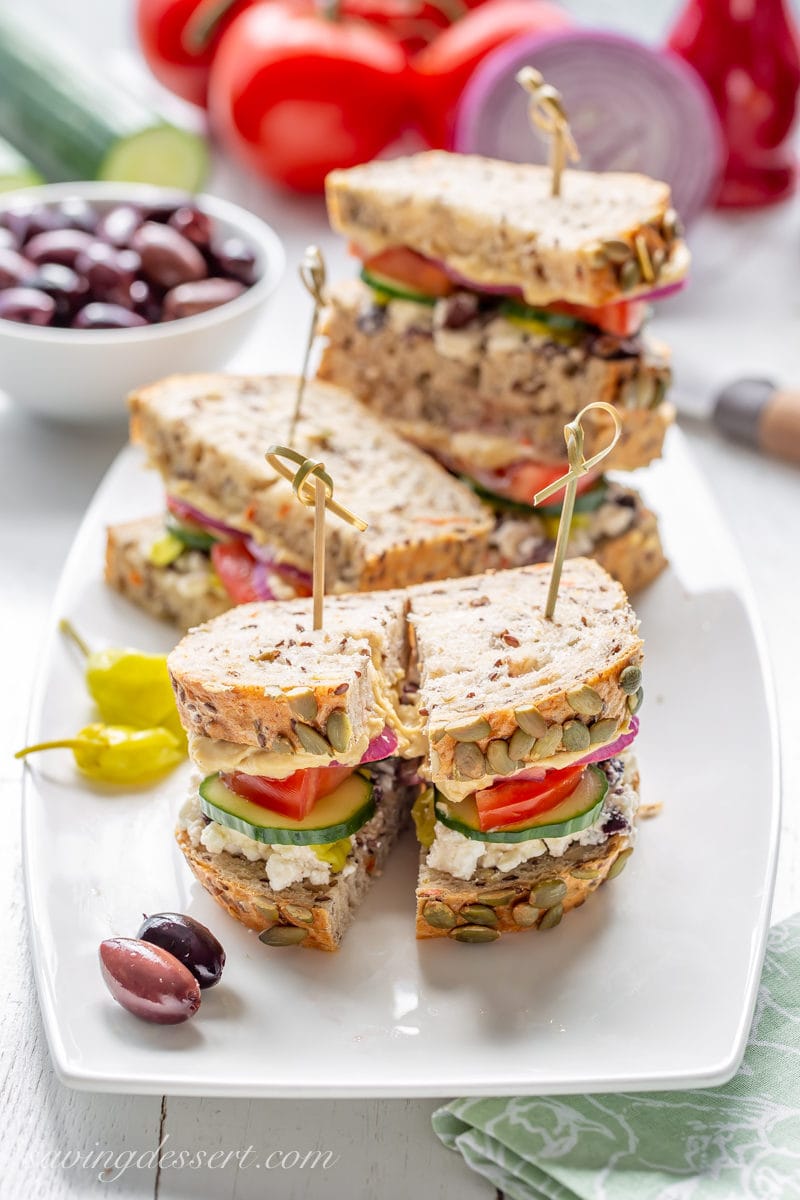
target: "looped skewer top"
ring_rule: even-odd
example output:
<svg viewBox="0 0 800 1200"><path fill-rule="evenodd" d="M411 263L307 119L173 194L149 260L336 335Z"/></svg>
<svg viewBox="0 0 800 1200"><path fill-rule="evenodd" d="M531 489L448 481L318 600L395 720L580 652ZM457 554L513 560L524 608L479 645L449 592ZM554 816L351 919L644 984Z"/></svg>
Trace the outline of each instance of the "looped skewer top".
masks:
<svg viewBox="0 0 800 1200"><path fill-rule="evenodd" d="M290 447L281 445L271 445L268 449L265 457L272 467L285 479L290 482L297 498L307 507L314 507L316 502L316 487L313 480L317 479L323 484L325 491L325 507L344 521L362 532L367 529L368 524L333 498L334 486L332 478L322 463L315 462ZM282 459L287 459L298 466L294 471Z"/></svg>
<svg viewBox="0 0 800 1200"><path fill-rule="evenodd" d="M567 161L576 163L580 156L569 123L561 94L555 87L546 83L541 73L532 67L526 66L517 73L516 80L529 96L528 113L530 122L550 138L550 164L552 172L551 195L560 196L561 176Z"/></svg>
<svg viewBox="0 0 800 1200"><path fill-rule="evenodd" d="M535 507L565 488L565 492L554 554L551 578L545 609L545 617L550 620L554 613L561 573L568 543L577 489L578 480L592 470L614 449L621 435L622 427L618 413L609 403L597 401L586 405L573 420L565 425L564 432L569 467L563 476L535 494L533 501ZM614 433L610 442L586 461L583 456L584 433L581 423L584 416L591 410L602 410L612 418L614 425Z"/></svg>

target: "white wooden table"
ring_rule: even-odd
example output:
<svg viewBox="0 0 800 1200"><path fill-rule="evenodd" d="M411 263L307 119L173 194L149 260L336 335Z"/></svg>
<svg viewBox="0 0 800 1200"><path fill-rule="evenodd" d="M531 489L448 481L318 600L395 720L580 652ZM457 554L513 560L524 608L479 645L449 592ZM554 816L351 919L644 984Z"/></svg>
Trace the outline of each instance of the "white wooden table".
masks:
<svg viewBox="0 0 800 1200"><path fill-rule="evenodd" d="M431 1101L275 1102L100 1096L68 1091L54 1078L39 1019L27 945L19 850L20 768L10 755L23 742L27 705L38 646L55 583L81 515L100 477L125 439L124 429L89 430L58 428L28 421L0 399L0 624L5 672L0 690L0 812L0 905L4 928L0 1010L0 1200L114 1195L128 1197L303 1200L379 1198L383 1200L490 1200L491 1190L437 1143L430 1130ZM657 327L674 348L679 386L703 391L748 369L800 386L800 212L797 205L753 217L707 218L694 230L695 270L691 291L665 306ZM800 472L720 441L711 430L689 423L691 445L711 480L749 568L772 652L783 744L784 826L774 916L777 920L800 907L800 607ZM339 1161L327 1170L236 1169L236 1165L156 1170L154 1150L159 1144L177 1151L243 1151L251 1144L263 1161L271 1150L331 1149ZM302 336L300 288L292 276L241 365L296 365ZM273 221L296 250L323 223L321 206L313 201L281 202L254 184L228 178L220 186ZM125 39L126 0L85 0L70 8L70 19L97 48L121 46ZM104 1150L142 1157L114 1180L73 1162ZM621 5L574 4L613 19ZM63 15L60 0L34 0L42 12ZM753 797L753 819L758 821L758 797ZM702 514L698 514L698 538L703 537Z"/></svg>

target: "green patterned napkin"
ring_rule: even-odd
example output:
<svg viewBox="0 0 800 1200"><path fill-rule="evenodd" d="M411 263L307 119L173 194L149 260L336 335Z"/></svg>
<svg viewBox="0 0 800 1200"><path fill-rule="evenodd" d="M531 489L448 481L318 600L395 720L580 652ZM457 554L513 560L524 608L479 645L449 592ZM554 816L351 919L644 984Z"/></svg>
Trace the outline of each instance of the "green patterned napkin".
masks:
<svg viewBox="0 0 800 1200"><path fill-rule="evenodd" d="M456 1100L433 1114L433 1128L446 1146L459 1151L468 1164L513 1200L800 1200L800 913L771 929L760 989L746 1054L737 1075L723 1087L674 1092L562 1097Z"/></svg>

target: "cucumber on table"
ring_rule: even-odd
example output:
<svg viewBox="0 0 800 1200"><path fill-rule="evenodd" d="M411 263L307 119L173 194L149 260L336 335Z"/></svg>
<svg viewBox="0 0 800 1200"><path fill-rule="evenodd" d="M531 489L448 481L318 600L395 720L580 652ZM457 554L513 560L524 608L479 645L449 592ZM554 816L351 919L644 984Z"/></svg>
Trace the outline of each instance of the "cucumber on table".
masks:
<svg viewBox="0 0 800 1200"><path fill-rule="evenodd" d="M42 176L32 165L16 148L0 137L0 193L21 188L42 184L44 180Z"/></svg>
<svg viewBox="0 0 800 1200"><path fill-rule="evenodd" d="M373 816L375 809L372 783L357 771L332 792L318 799L303 821L282 815L250 801L229 789L217 774L206 777L199 786L202 812L210 819L262 843L301 846L333 843L354 833Z"/></svg>
<svg viewBox="0 0 800 1200"><path fill-rule="evenodd" d="M517 843L537 838L559 838L580 832L593 823L599 815L608 789L608 781L604 772L594 765L587 768L574 791L557 805L532 820L490 831L481 831L477 807L474 798L470 796L456 804L450 804L437 794L434 806L436 818L443 824L469 838L488 843Z"/></svg>
<svg viewBox="0 0 800 1200"><path fill-rule="evenodd" d="M208 157L203 138L167 123L147 105L134 96L124 93L59 36L38 26L33 28L16 13L0 8L0 135L10 140L48 180L98 180L142 182L194 191L200 187L206 174Z"/></svg>

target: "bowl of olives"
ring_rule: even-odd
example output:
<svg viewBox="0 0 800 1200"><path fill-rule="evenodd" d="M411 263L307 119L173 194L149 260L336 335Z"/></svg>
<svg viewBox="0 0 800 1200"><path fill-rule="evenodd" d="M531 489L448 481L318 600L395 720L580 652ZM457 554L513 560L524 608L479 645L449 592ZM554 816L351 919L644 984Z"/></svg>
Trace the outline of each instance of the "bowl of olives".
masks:
<svg viewBox="0 0 800 1200"><path fill-rule="evenodd" d="M0 198L0 390L36 414L69 422L100 421L123 417L127 393L166 374L222 369L255 326L284 271L285 255L279 236L257 216L230 202L208 195L189 196L165 189L125 183L84 182L48 185L12 192Z"/></svg>

